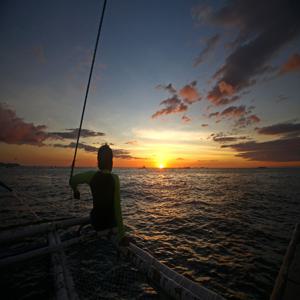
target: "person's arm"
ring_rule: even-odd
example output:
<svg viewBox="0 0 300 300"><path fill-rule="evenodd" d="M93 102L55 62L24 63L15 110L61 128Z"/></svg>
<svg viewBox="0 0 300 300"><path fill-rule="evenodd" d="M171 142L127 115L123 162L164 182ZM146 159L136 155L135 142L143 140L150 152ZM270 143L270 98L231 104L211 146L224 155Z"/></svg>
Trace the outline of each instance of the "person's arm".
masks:
<svg viewBox="0 0 300 300"><path fill-rule="evenodd" d="M118 239L120 242L123 237L124 237L125 231L123 223L121 207L120 198L120 184L118 175L114 174L112 174L114 178L115 184L114 203L115 215L117 224L118 232Z"/></svg>
<svg viewBox="0 0 300 300"><path fill-rule="evenodd" d="M73 189L75 199L76 198L80 198L80 194L77 188L77 185L87 183L85 184L90 184L91 180L95 174L97 172L95 171L87 171L89 172L80 173L75 175L71 178L69 183L72 189Z"/></svg>

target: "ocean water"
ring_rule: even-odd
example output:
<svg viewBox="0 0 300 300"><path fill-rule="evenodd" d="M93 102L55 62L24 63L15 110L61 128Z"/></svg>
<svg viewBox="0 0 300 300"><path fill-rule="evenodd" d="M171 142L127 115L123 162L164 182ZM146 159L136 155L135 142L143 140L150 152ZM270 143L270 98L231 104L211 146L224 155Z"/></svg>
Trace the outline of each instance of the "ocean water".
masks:
<svg viewBox="0 0 300 300"><path fill-rule="evenodd" d="M300 168L284 169L114 169L120 178L123 216L128 232L135 237L138 244L170 267L228 299L268 299L270 295L295 223L300 222ZM0 190L0 199L2 203L0 211L1 223L1 230L16 225L31 223L39 218L43 220L57 219L68 216L83 216L88 214L92 206L91 194L87 186L81 186L81 200L72 199L68 183L69 169L59 168L40 168L19 167L15 168L1 168L0 180L13 187L23 202L13 199L7 200L7 192ZM75 172L82 172L86 169L79 169Z"/></svg>

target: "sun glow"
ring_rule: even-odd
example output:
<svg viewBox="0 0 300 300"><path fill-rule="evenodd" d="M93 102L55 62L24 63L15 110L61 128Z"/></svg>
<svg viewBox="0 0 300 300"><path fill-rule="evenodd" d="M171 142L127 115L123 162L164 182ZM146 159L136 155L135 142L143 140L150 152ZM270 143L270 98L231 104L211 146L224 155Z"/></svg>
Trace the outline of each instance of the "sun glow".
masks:
<svg viewBox="0 0 300 300"><path fill-rule="evenodd" d="M159 164L159 169L161 169L165 168L164 164L160 163L162 164Z"/></svg>

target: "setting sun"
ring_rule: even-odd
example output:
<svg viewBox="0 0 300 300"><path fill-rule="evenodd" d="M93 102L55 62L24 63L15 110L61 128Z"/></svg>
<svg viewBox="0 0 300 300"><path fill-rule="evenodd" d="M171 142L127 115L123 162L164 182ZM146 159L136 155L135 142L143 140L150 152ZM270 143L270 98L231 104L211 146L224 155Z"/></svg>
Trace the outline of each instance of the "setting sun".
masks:
<svg viewBox="0 0 300 300"><path fill-rule="evenodd" d="M159 164L159 168L161 169L165 168L164 164Z"/></svg>

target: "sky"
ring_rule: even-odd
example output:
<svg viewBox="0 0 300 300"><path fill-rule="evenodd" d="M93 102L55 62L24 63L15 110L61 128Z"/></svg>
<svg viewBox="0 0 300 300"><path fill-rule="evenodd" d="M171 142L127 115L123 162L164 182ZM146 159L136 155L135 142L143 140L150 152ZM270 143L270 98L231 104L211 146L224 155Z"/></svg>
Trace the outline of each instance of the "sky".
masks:
<svg viewBox="0 0 300 300"><path fill-rule="evenodd" d="M114 152L114 167L268 167L300 166L300 35L299 2L295 0L234 0L230 1L160 0L108 0L88 99L83 124L76 166L96 166L97 148L105 143L110 144ZM0 2L0 129L0 161L30 165L55 166L71 166L84 98L103 2L99 0L12 1Z"/></svg>

